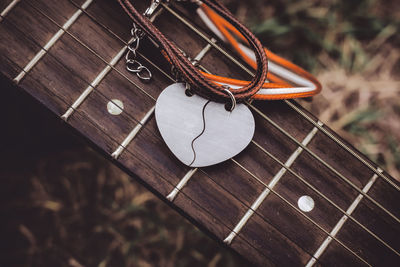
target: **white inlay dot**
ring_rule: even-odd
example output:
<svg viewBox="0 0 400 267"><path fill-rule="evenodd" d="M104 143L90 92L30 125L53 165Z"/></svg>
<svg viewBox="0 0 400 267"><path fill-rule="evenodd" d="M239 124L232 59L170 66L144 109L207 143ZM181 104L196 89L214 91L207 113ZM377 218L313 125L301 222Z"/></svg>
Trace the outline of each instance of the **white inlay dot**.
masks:
<svg viewBox="0 0 400 267"><path fill-rule="evenodd" d="M313 210L315 204L313 199L309 196L303 195L305 196L301 196L298 200L298 207L304 212L311 212L309 211Z"/></svg>
<svg viewBox="0 0 400 267"><path fill-rule="evenodd" d="M107 109L110 114L115 115L120 115L123 111L124 107L123 102L117 99L113 99L107 103Z"/></svg>

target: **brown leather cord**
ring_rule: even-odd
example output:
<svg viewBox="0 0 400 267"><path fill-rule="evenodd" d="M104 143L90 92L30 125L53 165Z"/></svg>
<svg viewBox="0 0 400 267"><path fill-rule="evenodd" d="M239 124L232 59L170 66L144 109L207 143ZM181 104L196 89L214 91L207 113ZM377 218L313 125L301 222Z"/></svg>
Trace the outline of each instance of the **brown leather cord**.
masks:
<svg viewBox="0 0 400 267"><path fill-rule="evenodd" d="M143 32L154 40L163 50L163 54L174 68L178 71L180 75L186 82L190 84L192 90L197 94L211 100L225 103L230 101L230 97L225 90L227 89L216 84L204 76L187 58L183 53L152 24L149 19L138 12L133 5L130 0L118 0L121 5L134 22L141 28ZM234 96L237 102L242 102L250 98L262 88L267 76L267 67L268 61L263 47L258 39L244 26L221 4L216 0L203 0L203 3L207 5L222 17L231 23L246 39L255 52L257 67L255 75L249 84L241 88L230 90Z"/></svg>

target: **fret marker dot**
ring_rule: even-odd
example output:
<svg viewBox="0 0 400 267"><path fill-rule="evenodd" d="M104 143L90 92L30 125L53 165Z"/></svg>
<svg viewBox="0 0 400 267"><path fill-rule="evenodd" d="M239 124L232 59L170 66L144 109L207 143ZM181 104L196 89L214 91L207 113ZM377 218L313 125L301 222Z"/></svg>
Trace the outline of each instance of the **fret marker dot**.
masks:
<svg viewBox="0 0 400 267"><path fill-rule="evenodd" d="M115 115L120 115L123 111L124 107L123 102L117 99L113 99L107 103L107 109L110 114Z"/></svg>
<svg viewBox="0 0 400 267"><path fill-rule="evenodd" d="M298 207L304 212L309 212L313 210L315 204L313 199L309 196L303 195L305 196L301 196L298 200Z"/></svg>

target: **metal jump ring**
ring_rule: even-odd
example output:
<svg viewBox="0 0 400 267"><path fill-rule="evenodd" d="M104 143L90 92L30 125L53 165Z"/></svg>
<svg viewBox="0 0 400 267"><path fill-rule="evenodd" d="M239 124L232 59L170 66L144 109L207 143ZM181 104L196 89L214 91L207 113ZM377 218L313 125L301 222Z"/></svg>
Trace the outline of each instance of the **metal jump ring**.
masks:
<svg viewBox="0 0 400 267"><path fill-rule="evenodd" d="M135 50L133 50L129 49L129 46L128 47L129 50L128 51L125 56L125 59L128 64L128 61L136 59L137 55Z"/></svg>
<svg viewBox="0 0 400 267"><path fill-rule="evenodd" d="M137 51L140 45L140 38L136 37L137 38L133 38L133 40L129 43L128 48L131 51L136 52L136 49Z"/></svg>
<svg viewBox="0 0 400 267"><path fill-rule="evenodd" d="M127 59L126 66L127 70L133 73L137 73L141 72L143 67L144 67L141 63L136 60L133 60L129 59L128 61Z"/></svg>
<svg viewBox="0 0 400 267"><path fill-rule="evenodd" d="M235 97L232 92L228 89L229 87L227 86L223 86L225 87L224 91L228 94L231 99L232 103L232 105L229 111L231 112L235 109L236 105L236 101Z"/></svg>
<svg viewBox="0 0 400 267"><path fill-rule="evenodd" d="M142 65L137 69L139 70L136 74L139 78L145 81L150 81L152 77L152 74L148 68ZM144 71L146 71L144 72L148 74L146 75L147 74L143 75L142 72Z"/></svg>

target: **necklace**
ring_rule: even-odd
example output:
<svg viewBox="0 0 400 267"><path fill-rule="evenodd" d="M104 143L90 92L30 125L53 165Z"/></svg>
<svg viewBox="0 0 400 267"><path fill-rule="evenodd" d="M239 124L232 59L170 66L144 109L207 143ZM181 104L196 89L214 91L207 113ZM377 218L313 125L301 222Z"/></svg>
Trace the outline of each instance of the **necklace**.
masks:
<svg viewBox="0 0 400 267"><path fill-rule="evenodd" d="M235 156L248 146L253 137L255 128L254 117L245 102L251 99L276 99L311 96L320 90L320 86L317 80L311 76L307 76L305 71L291 63L283 60L264 48L256 37L244 26L221 4L216 0L210 0L196 1L199 5L198 14L206 24L220 39L229 43L247 63L256 70L251 81L243 81L202 72L169 40L150 22L149 17L160 4L160 0L154 0L150 6L143 15L138 12L130 0L118 0L122 7L134 22L133 40L128 47L127 62L127 69L142 78L142 72L148 72L147 80L151 79L151 74L146 67L136 61L136 52L141 38L146 35L156 44L173 69L183 82L171 85L164 89L158 98L155 109L155 115L158 128L166 144L174 155L184 164L191 167L201 167L213 165L229 159ZM292 72L287 72L289 78L298 78L302 87L294 88L287 82L268 72L268 65L269 61L276 69L274 60L287 66ZM273 58L272 60L267 58L267 54ZM240 43L235 38L240 39Z"/></svg>

